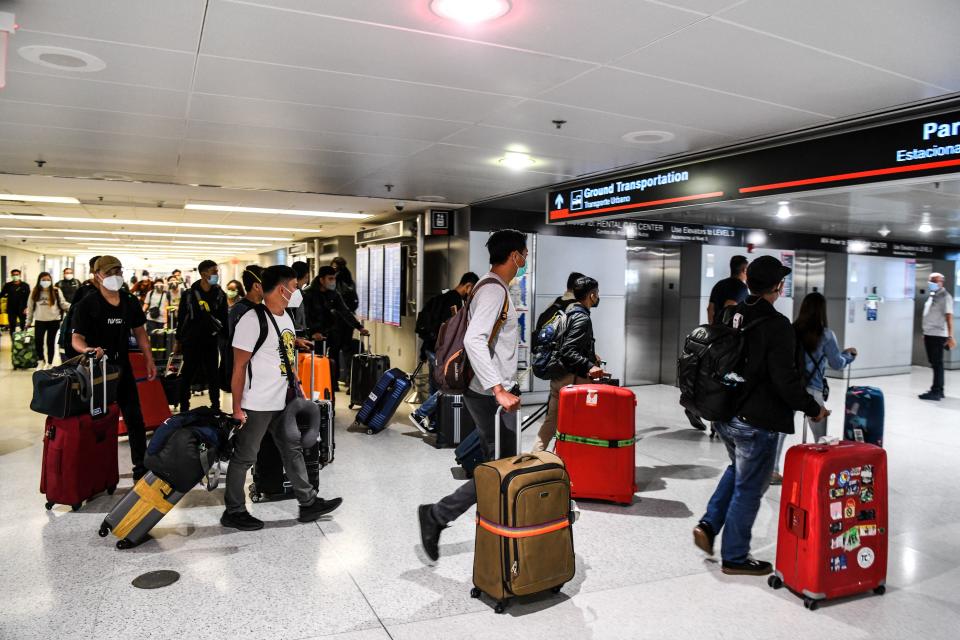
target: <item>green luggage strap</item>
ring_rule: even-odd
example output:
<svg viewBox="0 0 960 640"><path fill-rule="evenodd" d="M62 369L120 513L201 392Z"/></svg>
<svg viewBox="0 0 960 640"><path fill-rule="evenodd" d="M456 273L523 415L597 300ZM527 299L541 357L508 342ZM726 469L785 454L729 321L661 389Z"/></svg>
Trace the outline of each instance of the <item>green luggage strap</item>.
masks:
<svg viewBox="0 0 960 640"><path fill-rule="evenodd" d="M620 440L610 440L577 436L558 432L555 438L560 441L575 443L607 448L619 448L633 446L636 441L636 437Z"/></svg>

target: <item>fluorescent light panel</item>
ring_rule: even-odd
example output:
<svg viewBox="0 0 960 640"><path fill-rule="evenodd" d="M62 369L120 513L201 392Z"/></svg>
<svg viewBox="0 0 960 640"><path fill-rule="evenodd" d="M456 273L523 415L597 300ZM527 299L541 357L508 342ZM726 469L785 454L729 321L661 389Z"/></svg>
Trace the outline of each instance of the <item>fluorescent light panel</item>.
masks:
<svg viewBox="0 0 960 640"><path fill-rule="evenodd" d="M174 238L196 238L228 240L233 239L246 241L253 240L280 242L293 242L293 237L277 237L219 234L199 234L177 233L148 232L89 230L50 228L4 227L0 227L0 230L32 232L48 232L74 234L106 234L120 236L144 236L161 238L165 237Z"/></svg>
<svg viewBox="0 0 960 640"><path fill-rule="evenodd" d="M319 233L318 229L295 228L215 224L123 219L108 219L53 216L43 216L42 221L69 222L75 222L83 224L98 224L144 226L155 226L218 229L262 231L274 231L290 233L299 233L314 234ZM4 217L21 220L29 220L34 223L38 220L37 216L12 213L8 213L0 216L0 220Z"/></svg>
<svg viewBox="0 0 960 640"><path fill-rule="evenodd" d="M6 194L0 193L0 201L18 201L57 204L81 204L78 199L71 197L47 196L41 196L14 194Z"/></svg>
<svg viewBox="0 0 960 640"><path fill-rule="evenodd" d="M366 219L373 216L366 214L289 209L283 209L252 207L221 205L211 205L187 203L183 208L189 210L221 212L288 215L322 217L348 219Z"/></svg>

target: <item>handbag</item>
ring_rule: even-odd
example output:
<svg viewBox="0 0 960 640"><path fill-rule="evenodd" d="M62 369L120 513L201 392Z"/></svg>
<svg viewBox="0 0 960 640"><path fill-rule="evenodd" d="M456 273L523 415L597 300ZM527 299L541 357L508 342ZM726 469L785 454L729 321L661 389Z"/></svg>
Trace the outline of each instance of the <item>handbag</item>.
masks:
<svg viewBox="0 0 960 640"><path fill-rule="evenodd" d="M52 417L61 419L88 413L95 416L105 413L107 408L116 398L120 374L119 367L107 364L109 359L105 356L98 362L86 355L79 355L54 368L34 372L32 377L33 387L33 395L30 405L31 410ZM95 403L102 398L104 402L104 407L97 407ZM100 363L99 373L96 365Z"/></svg>

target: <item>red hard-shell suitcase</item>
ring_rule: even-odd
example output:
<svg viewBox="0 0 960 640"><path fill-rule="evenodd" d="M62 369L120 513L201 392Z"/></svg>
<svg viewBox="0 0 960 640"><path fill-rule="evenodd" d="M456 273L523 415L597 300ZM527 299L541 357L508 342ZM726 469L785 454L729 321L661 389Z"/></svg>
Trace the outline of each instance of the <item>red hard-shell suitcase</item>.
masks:
<svg viewBox="0 0 960 640"><path fill-rule="evenodd" d="M572 497L603 500L630 505L636 490L635 477L635 419L636 397L630 390L602 384L574 385L561 389L559 399L556 452L564 461L572 483Z"/></svg>
<svg viewBox="0 0 960 640"><path fill-rule="evenodd" d="M786 587L803 597L806 608L816 609L818 602L870 591L884 594L887 566L888 523L887 467L885 451L874 445L845 441L834 444L797 445L788 449L783 478L775 574L768 579L772 588Z"/></svg>
<svg viewBox="0 0 960 640"><path fill-rule="evenodd" d="M153 431L172 415L162 383L159 377L151 381L147 379L146 367L143 354L138 352L129 352L129 358L133 374L137 384L137 389L140 401L140 406L147 432ZM127 434L126 428L121 417L119 429L119 435Z"/></svg>
<svg viewBox="0 0 960 640"><path fill-rule="evenodd" d="M46 509L51 509L56 504L71 505L74 511L78 510L84 501L103 491L112 495L119 481L117 434L119 411L118 405L113 404L105 416L94 418L88 414L60 419L47 417L44 438L40 490L47 498Z"/></svg>

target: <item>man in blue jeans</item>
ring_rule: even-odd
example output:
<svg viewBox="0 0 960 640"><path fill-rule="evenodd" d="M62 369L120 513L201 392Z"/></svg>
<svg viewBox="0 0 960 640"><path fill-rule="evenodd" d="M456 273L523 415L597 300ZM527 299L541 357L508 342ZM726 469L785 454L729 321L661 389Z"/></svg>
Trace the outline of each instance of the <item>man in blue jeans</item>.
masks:
<svg viewBox="0 0 960 640"><path fill-rule="evenodd" d="M745 335L745 358L740 373L745 380L739 413L729 421L716 423L716 428L731 460L708 504L706 512L694 530L695 546L713 555L715 537L722 531L721 557L723 573L733 575L766 575L772 571L771 563L754 559L749 555L752 529L774 465L779 433L793 433L793 413L800 410L817 422L830 414L807 392L796 361L795 335L791 322L774 308L774 303L782 295L785 279L792 271L773 256L763 256L751 262L746 273L750 296L729 315L731 326L739 328L761 319Z"/></svg>

